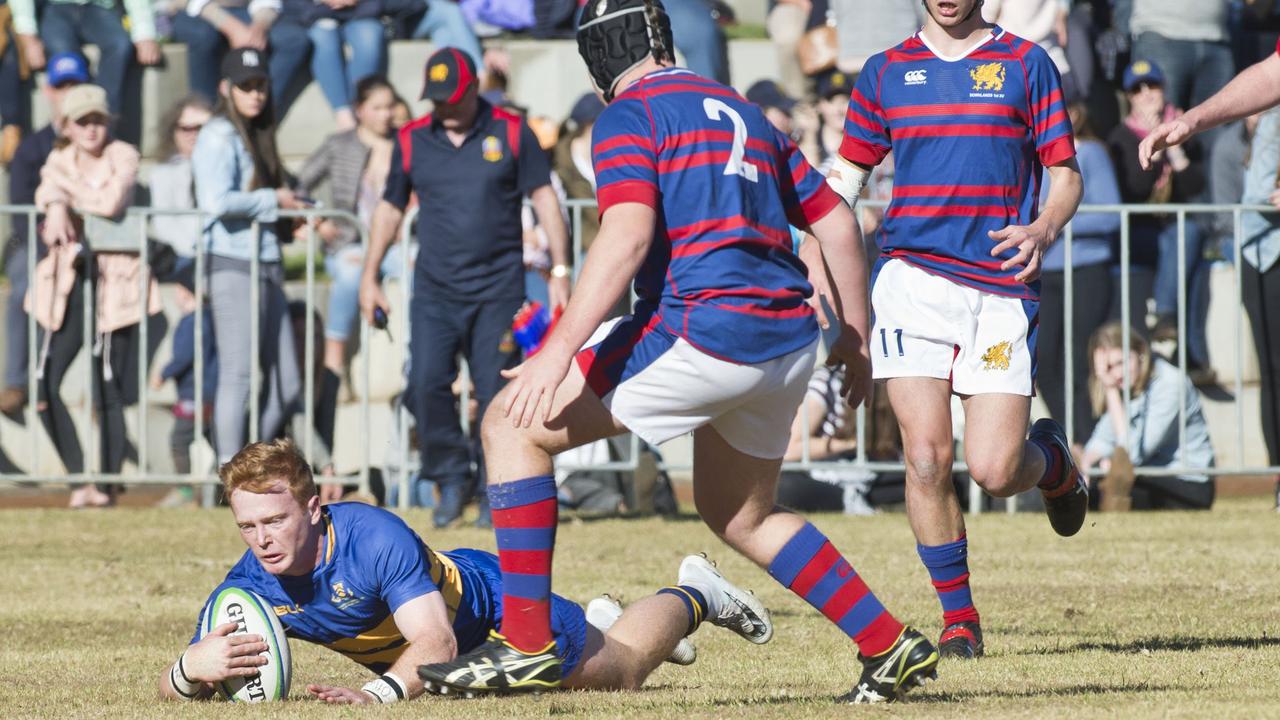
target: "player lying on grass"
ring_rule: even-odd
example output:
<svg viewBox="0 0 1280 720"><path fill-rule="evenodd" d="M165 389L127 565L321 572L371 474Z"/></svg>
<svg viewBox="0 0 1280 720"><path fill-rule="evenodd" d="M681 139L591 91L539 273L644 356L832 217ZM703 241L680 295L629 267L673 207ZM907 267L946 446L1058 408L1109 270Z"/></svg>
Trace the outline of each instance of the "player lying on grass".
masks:
<svg viewBox="0 0 1280 720"><path fill-rule="evenodd" d="M320 504L310 467L288 441L250 444L219 470L237 527L249 549L213 593L232 586L254 591L270 603L290 637L324 645L380 674L360 690L313 684L307 686L312 694L331 703L383 703L416 697L424 690L416 670L418 665L449 660L480 645L501 622L503 582L497 556L476 549L435 551L393 513L360 503ZM605 600L592 601L592 620L607 632L590 625L578 604L558 596L553 598L553 627L565 675L564 688L636 689L664 659L692 662L692 646L676 647L705 620L733 630L754 643L767 642L773 634L769 614L756 598L727 582L703 556L689 556L680 567L679 582L637 602L622 612ZM266 643L257 635L232 635L236 624L228 622L192 644L158 681L162 697L174 699L210 698L215 683L235 676L252 676L265 661Z"/></svg>

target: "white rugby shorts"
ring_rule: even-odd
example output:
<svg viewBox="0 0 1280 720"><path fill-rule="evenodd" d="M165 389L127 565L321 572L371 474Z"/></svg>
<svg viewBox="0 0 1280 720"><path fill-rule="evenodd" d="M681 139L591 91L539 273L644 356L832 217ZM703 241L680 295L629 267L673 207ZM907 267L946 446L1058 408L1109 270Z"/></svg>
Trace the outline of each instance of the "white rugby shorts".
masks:
<svg viewBox="0 0 1280 720"><path fill-rule="evenodd" d="M874 322L869 344L874 378L925 377L949 380L955 393L965 395L1000 393L1033 396L1036 362L1036 340L1039 302L985 292L925 271L896 258L883 264L874 280L871 297Z"/></svg>
<svg viewBox="0 0 1280 720"><path fill-rule="evenodd" d="M766 362L742 365L708 355L681 337L671 335L657 324L626 316L603 324L576 357L588 384L617 420L648 443L657 445L710 423L735 450L760 459L782 459L788 446L791 426L816 363L818 338L805 347Z"/></svg>

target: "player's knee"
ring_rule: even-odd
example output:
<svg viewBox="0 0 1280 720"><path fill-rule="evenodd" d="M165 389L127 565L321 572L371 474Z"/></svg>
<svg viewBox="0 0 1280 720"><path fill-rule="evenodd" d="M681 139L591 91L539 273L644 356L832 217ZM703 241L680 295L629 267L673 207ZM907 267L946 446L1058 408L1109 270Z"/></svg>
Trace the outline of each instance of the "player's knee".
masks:
<svg viewBox="0 0 1280 720"><path fill-rule="evenodd" d="M909 471L908 476L910 480L927 487L949 488L953 456L949 444L924 443L910 443L904 450L905 460Z"/></svg>
<svg viewBox="0 0 1280 720"><path fill-rule="evenodd" d="M481 422L480 433L482 442L485 449L501 447L510 440L512 434L515 430L503 411L506 399L505 391L499 393L488 406Z"/></svg>
<svg viewBox="0 0 1280 720"><path fill-rule="evenodd" d="M968 460L969 475L987 494L1000 498L1014 496L1018 491L1017 463L1004 458L979 458Z"/></svg>

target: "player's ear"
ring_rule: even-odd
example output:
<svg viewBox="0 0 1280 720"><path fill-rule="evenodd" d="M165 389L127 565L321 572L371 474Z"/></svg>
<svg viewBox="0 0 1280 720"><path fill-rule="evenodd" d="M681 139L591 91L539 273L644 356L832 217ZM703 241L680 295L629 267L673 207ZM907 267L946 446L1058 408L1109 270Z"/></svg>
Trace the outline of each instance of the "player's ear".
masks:
<svg viewBox="0 0 1280 720"><path fill-rule="evenodd" d="M318 524L322 521L321 504L318 494L313 494L307 501L305 508L310 521L314 525Z"/></svg>

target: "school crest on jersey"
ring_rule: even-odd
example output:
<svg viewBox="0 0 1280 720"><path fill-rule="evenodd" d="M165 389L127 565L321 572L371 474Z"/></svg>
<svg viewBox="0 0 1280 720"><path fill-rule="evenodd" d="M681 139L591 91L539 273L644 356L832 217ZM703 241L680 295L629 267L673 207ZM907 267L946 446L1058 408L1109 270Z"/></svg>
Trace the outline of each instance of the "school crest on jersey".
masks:
<svg viewBox="0 0 1280 720"><path fill-rule="evenodd" d="M503 156L502 144L496 136L487 136L482 143L482 148L483 158L487 161L495 163L501 160Z"/></svg>
<svg viewBox="0 0 1280 720"><path fill-rule="evenodd" d="M330 599L332 604L336 606L338 610L345 610L362 601L362 599L346 588L343 581L338 581L331 584L332 594Z"/></svg>
<svg viewBox="0 0 1280 720"><path fill-rule="evenodd" d="M1008 341L1003 341L988 348L981 358L984 363L984 370L989 371L996 370L1007 371L1010 365L1011 351L1011 343Z"/></svg>
<svg viewBox="0 0 1280 720"><path fill-rule="evenodd" d="M1003 91L1006 74L1003 62L996 61L979 65L970 69L969 74L973 82L973 92L999 92Z"/></svg>

